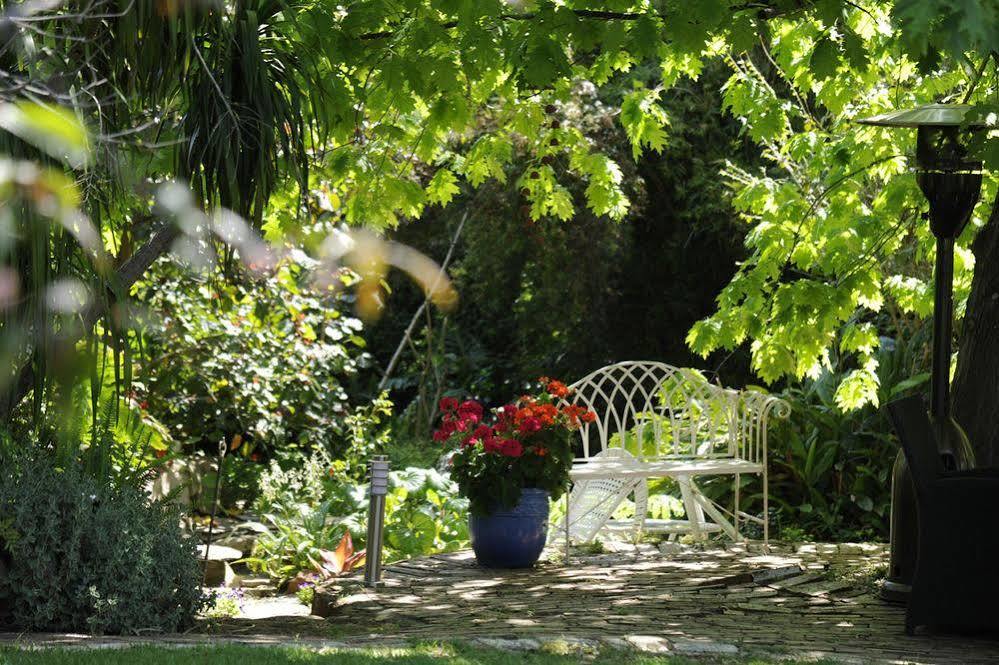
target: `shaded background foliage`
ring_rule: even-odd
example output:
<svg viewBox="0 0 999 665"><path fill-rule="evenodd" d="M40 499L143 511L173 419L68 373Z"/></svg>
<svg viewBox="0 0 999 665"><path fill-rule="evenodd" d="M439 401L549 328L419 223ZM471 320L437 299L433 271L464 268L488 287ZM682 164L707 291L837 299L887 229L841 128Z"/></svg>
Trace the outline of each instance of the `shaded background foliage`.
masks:
<svg viewBox="0 0 999 665"><path fill-rule="evenodd" d="M722 380L739 385L749 379L745 353L717 354L706 361L695 358L683 340L692 323L713 311L715 294L731 276L745 251L742 245L743 225L731 205L731 190L718 174L725 160L738 159L753 165L758 158L735 120L719 111L719 91L726 72L716 65L699 80L671 91L663 101L671 120L670 139L662 153L631 161L631 144L612 116L626 90L623 86L577 93L574 104L560 108L553 118L579 128L623 165L623 186L633 203L624 220L617 222L580 211L570 224L548 218L533 220L516 183L517 176L533 167L524 156L514 161L507 185L487 184L474 193L465 193L445 210L430 209L417 224L401 226L392 236L442 259L460 221L467 216L450 271L461 297L458 310L446 318L440 314L417 338L417 348L389 384L400 405L418 397L429 355L445 373L429 393L468 391L490 403L501 402L543 373L571 380L614 360L652 358L675 364L719 368ZM423 294L397 277L392 281L393 305L368 333L371 354L386 365ZM575 180L570 189L579 197L584 184Z"/></svg>
<svg viewBox="0 0 999 665"><path fill-rule="evenodd" d="M238 434L243 440L243 451L260 455L291 447L306 449L319 448L336 458L346 450L348 418L356 402L350 396L364 381L370 362L362 335L363 324L353 313L352 298L341 292L356 277L345 271L336 284L341 288L318 288L312 283L315 263L300 252L285 260L269 277L257 277L240 270L226 274L215 268L197 274L171 260L159 263L138 290L138 297L148 306L151 315L140 342L141 354L136 363L144 379L132 385L132 398L151 411L167 429L179 452L200 450L214 454L220 441L231 442Z"/></svg>

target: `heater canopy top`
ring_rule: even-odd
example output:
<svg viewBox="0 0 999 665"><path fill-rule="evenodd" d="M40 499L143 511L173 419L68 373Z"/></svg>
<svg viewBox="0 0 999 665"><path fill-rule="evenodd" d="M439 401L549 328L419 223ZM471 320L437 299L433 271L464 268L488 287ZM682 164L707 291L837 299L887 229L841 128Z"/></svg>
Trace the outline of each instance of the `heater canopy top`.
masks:
<svg viewBox="0 0 999 665"><path fill-rule="evenodd" d="M973 129L986 128L986 123L978 119L965 123L965 117L973 105L965 104L944 104L934 103L922 105L912 109L896 111L863 118L856 121L860 124L890 127L917 128L922 127L933 128L966 126Z"/></svg>

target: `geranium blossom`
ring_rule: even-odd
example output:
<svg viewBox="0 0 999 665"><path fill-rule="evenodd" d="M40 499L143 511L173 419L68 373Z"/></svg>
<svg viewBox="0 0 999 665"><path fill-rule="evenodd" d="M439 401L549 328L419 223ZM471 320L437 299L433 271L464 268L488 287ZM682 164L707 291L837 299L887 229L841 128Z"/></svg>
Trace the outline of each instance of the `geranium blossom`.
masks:
<svg viewBox="0 0 999 665"><path fill-rule="evenodd" d="M572 433L584 423L593 421L596 415L584 407L568 402L572 391L562 382L544 377L541 381L543 390L535 395L524 395L488 414L478 402L471 400L460 402L452 397L440 400L441 420L433 440L456 449L450 460L450 472L457 481L463 495L469 498L473 513L484 514L495 507L496 501L511 501L526 487L545 489L555 498L567 488L576 439Z"/></svg>

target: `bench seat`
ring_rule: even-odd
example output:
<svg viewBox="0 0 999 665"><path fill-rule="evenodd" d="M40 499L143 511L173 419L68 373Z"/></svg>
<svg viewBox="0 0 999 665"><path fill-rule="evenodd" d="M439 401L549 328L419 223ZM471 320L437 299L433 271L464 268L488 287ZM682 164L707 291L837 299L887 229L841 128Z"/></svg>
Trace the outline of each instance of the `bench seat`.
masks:
<svg viewBox="0 0 999 665"><path fill-rule="evenodd" d="M574 481L608 478L642 478L717 475L752 474L763 472L763 465L738 458L719 457L713 458L663 460L640 460L632 458L593 458L575 461L569 477Z"/></svg>

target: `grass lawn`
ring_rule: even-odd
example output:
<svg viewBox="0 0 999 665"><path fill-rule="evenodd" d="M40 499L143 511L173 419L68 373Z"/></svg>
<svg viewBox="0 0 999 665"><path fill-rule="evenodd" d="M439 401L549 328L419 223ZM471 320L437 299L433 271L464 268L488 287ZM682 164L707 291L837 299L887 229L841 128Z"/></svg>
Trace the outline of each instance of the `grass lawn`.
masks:
<svg viewBox="0 0 999 665"><path fill-rule="evenodd" d="M232 646L204 647L173 647L143 646L109 649L59 649L21 650L0 647L0 665L180 665L208 663L212 665L393 665L397 664L432 665L573 665L582 661L599 665L703 665L711 663L729 665L768 665L777 661L741 658L707 659L645 655L629 652L605 651L595 654L540 652L512 653L464 645L422 645L400 648L335 651L319 651L303 648Z"/></svg>

